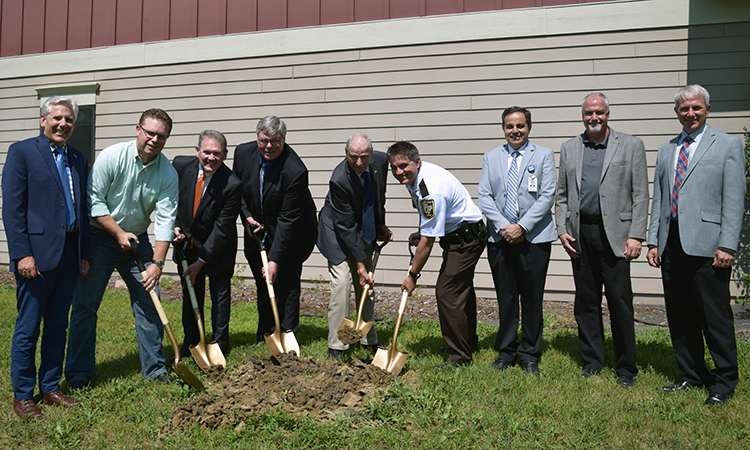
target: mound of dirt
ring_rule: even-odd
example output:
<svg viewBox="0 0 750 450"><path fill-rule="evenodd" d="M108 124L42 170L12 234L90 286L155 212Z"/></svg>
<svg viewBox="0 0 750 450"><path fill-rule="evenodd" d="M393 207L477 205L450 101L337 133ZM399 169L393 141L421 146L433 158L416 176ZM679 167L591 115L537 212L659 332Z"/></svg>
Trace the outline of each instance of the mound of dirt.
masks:
<svg viewBox="0 0 750 450"><path fill-rule="evenodd" d="M205 393L193 400L172 410L169 416L170 421L164 429L184 431L198 424L205 429L214 429L224 426L235 426L238 431L245 427L242 418L261 414L275 408L295 416L309 416L320 422L331 420L347 409L357 411L366 408L366 398L371 397L377 389L385 387L394 379L392 375L375 366L356 360L348 364L331 360L317 361L313 359L283 354L279 360L271 358L262 359L256 356L249 357L232 373L219 380Z"/></svg>

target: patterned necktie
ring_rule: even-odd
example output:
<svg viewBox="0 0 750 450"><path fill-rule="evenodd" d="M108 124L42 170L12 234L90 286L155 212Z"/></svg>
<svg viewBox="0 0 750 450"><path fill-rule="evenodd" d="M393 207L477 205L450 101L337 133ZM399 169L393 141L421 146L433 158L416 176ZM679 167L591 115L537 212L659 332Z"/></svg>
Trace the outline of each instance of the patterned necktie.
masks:
<svg viewBox="0 0 750 450"><path fill-rule="evenodd" d="M365 242L369 244L375 241L376 237L375 222L373 200L373 192L371 180L368 172L364 172L361 176L363 183L363 195L362 218L362 237Z"/></svg>
<svg viewBox="0 0 750 450"><path fill-rule="evenodd" d="M679 191L683 182L687 170L689 154L690 150L689 146L692 140L690 136L687 136L684 140L679 153L676 166L674 183L671 198L671 217L676 218L677 216L678 201Z"/></svg>
<svg viewBox="0 0 750 450"><path fill-rule="evenodd" d="M517 159L520 154L516 149L511 155L513 159L508 173L508 177L506 187L506 200L503 212L504 216L508 219L510 223L514 224L518 222L517 192L519 180L519 176Z"/></svg>
<svg viewBox="0 0 750 450"><path fill-rule="evenodd" d="M204 188L205 178L205 173L201 173L198 178L196 183L194 195L193 215L194 217L196 213L201 200Z"/></svg>
<svg viewBox="0 0 750 450"><path fill-rule="evenodd" d="M75 229L75 225L76 219L74 201L72 194L70 177L68 171L67 159L62 147L55 147L55 154L56 164L63 188L63 191L65 199L66 221L66 231L72 231Z"/></svg>

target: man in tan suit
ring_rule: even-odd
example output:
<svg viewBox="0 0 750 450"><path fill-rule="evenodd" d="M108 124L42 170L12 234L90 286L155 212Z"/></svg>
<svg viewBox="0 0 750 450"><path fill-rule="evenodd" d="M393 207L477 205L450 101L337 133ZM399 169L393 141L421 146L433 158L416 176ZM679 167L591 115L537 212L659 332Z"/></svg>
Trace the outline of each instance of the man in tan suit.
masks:
<svg viewBox="0 0 750 450"><path fill-rule="evenodd" d="M582 116L585 132L562 144L557 182L555 210L557 233L562 244L571 259L576 289L574 312L579 330L579 340L584 366L581 376L588 377L598 374L604 363L604 347L602 311L602 285L605 290L610 313L618 384L624 387L631 386L637 373L635 336L633 317L633 296L630 277L630 261L640 256L642 243L645 239L648 207L648 187L645 150L642 140L608 128L609 102L603 93L591 93L585 97L582 106Z"/></svg>

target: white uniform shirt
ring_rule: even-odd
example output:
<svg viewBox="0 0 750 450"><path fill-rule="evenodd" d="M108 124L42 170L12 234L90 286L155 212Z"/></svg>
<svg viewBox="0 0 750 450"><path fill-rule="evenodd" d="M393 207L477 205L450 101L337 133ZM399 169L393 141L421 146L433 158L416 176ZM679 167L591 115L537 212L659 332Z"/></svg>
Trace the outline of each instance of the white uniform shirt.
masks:
<svg viewBox="0 0 750 450"><path fill-rule="evenodd" d="M422 236L433 237L441 237L456 230L462 221L473 223L482 220L482 214L480 210L474 203L468 191L452 173L437 165L422 161L414 187L405 185L411 195L413 204L418 209L420 216L420 232Z"/></svg>

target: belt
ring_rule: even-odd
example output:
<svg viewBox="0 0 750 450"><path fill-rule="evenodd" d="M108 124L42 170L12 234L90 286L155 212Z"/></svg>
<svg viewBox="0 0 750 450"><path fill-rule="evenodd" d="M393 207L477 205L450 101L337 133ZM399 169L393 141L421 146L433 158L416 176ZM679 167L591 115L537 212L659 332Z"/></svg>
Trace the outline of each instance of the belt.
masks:
<svg viewBox="0 0 750 450"><path fill-rule="evenodd" d="M462 243L465 244L474 241L478 239L486 242L488 234L485 224L480 219L480 221L472 223L464 221L461 222L456 230L443 236L440 240L450 244Z"/></svg>
<svg viewBox="0 0 750 450"><path fill-rule="evenodd" d="M586 215L581 215L580 218L580 223L585 224L601 224L602 222L602 217L599 215L594 216Z"/></svg>

